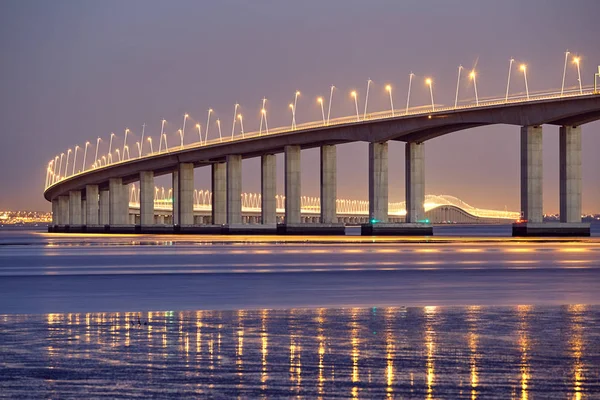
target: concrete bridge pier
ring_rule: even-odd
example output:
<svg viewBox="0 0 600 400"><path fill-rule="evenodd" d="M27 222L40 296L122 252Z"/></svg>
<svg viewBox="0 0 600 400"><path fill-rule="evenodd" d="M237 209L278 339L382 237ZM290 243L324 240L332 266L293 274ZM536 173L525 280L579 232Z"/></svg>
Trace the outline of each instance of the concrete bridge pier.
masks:
<svg viewBox="0 0 600 400"><path fill-rule="evenodd" d="M81 203L82 199L81 198L81 191L78 190L74 191L69 191L69 226L82 226L81 213L82 206Z"/></svg>
<svg viewBox="0 0 600 400"><path fill-rule="evenodd" d="M99 189L98 185L86 185L85 219L86 226L99 225Z"/></svg>
<svg viewBox="0 0 600 400"><path fill-rule="evenodd" d="M179 200L178 202L179 196L179 170L174 170L172 173L172 219L173 225L179 225Z"/></svg>
<svg viewBox="0 0 600 400"><path fill-rule="evenodd" d="M149 227L154 225L154 199L155 195L154 184L154 171L142 171L140 174L140 221L141 231L143 232L145 227Z"/></svg>
<svg viewBox="0 0 600 400"><path fill-rule="evenodd" d="M561 223L543 222L543 193L542 126L522 126L521 131L521 203L522 221L513 224L513 236L590 236L590 225L581 223L581 132L580 127L564 126L560 128L560 215Z"/></svg>
<svg viewBox="0 0 600 400"><path fill-rule="evenodd" d="M262 219L261 223L264 225L273 225L274 228L277 224L276 205L276 156L272 154L261 156L261 215Z"/></svg>
<svg viewBox="0 0 600 400"><path fill-rule="evenodd" d="M128 194L127 187L123 185L121 178L109 178L109 223L111 227L116 227L119 225L124 225L128 224Z"/></svg>
<svg viewBox="0 0 600 400"><path fill-rule="evenodd" d="M110 207L109 205L110 201L109 190L99 190L99 224L103 226L110 224Z"/></svg>
<svg viewBox="0 0 600 400"><path fill-rule="evenodd" d="M53 198L51 204L52 202L52 225L54 226L58 225L59 211L59 199L57 198Z"/></svg>
<svg viewBox="0 0 600 400"><path fill-rule="evenodd" d="M300 146L285 146L284 150L285 164L285 224L297 224L301 223L301 150Z"/></svg>
<svg viewBox="0 0 600 400"><path fill-rule="evenodd" d="M228 155L226 158L226 169L227 217L227 224L231 230L234 225L238 225L242 224L241 205L242 183L242 159L241 155Z"/></svg>
<svg viewBox="0 0 600 400"><path fill-rule="evenodd" d="M212 223L215 225L224 225L227 221L227 206L226 202L227 198L226 177L226 163L214 163L212 166L212 177L211 181L212 195Z"/></svg>
<svg viewBox="0 0 600 400"><path fill-rule="evenodd" d="M87 224L87 218L86 211L87 203L87 199L82 199L81 204L81 220L82 226L86 226Z"/></svg>
<svg viewBox="0 0 600 400"><path fill-rule="evenodd" d="M64 226L69 224L69 200L70 200L69 196L63 195L58 197L58 225L60 225Z"/></svg>
<svg viewBox="0 0 600 400"><path fill-rule="evenodd" d="M337 159L336 146L332 145L325 145L320 148L320 209L321 213L320 218L320 222L324 224L330 224L337 223L336 211L337 181Z"/></svg>
<svg viewBox="0 0 600 400"><path fill-rule="evenodd" d="M194 167L193 163L180 163L179 166L177 200L178 208L178 221L180 226L189 226L193 225L193 202L194 180Z"/></svg>

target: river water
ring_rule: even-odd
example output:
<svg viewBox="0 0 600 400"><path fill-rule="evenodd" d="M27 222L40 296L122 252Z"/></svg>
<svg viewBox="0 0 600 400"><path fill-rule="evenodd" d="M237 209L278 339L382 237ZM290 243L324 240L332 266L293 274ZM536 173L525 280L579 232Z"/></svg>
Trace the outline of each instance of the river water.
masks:
<svg viewBox="0 0 600 400"><path fill-rule="evenodd" d="M434 238L288 237L212 237L206 236L64 235L22 230L0 230L0 398L199 397L228 398L523 398L600 398L600 238L574 239L511 239L509 227L443 227Z"/></svg>

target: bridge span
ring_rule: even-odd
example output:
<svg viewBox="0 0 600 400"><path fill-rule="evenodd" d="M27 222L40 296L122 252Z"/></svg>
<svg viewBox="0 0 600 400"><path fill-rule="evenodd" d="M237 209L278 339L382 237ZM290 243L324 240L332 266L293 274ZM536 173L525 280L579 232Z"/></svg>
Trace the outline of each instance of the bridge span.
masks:
<svg viewBox="0 0 600 400"><path fill-rule="evenodd" d="M513 235L589 235L589 225L581 222L582 185L581 176L581 128L587 123L600 119L600 94L588 88L574 93L545 93L524 97L485 101L480 99L476 105L452 107L419 107L400 114L392 110L366 115L298 125L261 132L243 133L230 139L201 140L193 144L182 146L126 159L124 149L122 160L115 162L95 163L94 167L68 176L57 176L49 163L44 197L53 204L53 231L99 230L112 232L132 229L128 216L128 192L125 185L135 182L140 183L140 217L138 231L151 231L155 224L154 177L171 173L173 192L173 226L176 231L187 232L214 231L215 227L225 227L227 232L249 231L243 224L241 199L242 159L261 157L261 198L260 225L256 232L301 233L342 233L344 228L336 213L336 145L360 141L368 143L369 187L368 222L362 225L362 234L432 234L431 226L425 223L425 143L452 132L494 124L506 124L519 127L521 135L521 221L513 226ZM560 126L560 223L543 223L542 127L547 124ZM318 223L304 223L301 216L301 150L311 148L320 148L320 206ZM406 215L402 223L390 222L388 206L388 142L392 140L405 142L405 171ZM194 216L194 168L211 167L212 203L210 225L198 224ZM285 153L285 201L284 222L277 227L275 153ZM476 168L486 168L483 161Z"/></svg>

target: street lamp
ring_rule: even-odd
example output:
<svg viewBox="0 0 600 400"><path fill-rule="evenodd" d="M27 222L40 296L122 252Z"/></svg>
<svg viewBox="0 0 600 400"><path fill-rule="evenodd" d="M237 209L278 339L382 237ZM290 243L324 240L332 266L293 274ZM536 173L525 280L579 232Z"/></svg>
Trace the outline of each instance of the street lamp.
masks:
<svg viewBox="0 0 600 400"><path fill-rule="evenodd" d="M141 158L142 156L142 150L141 145L139 141L136 141L136 145L138 150L138 158Z"/></svg>
<svg viewBox="0 0 600 400"><path fill-rule="evenodd" d="M469 76L473 81L475 93L476 101L476 105L479 106L478 94L477 92L476 77L475 70L472 70Z"/></svg>
<svg viewBox="0 0 600 400"><path fill-rule="evenodd" d="M360 121L359 116L358 106L357 99L357 92L352 90L351 95L354 99L355 106L357 119L357 122Z"/></svg>
<svg viewBox="0 0 600 400"><path fill-rule="evenodd" d="M152 139L153 138L149 137L147 139L149 143L151 150L150 154L151 152L151 154L155 153L153 151Z"/></svg>
<svg viewBox="0 0 600 400"><path fill-rule="evenodd" d="M408 93L406 106L406 110L405 114L408 114L410 97L412 82L413 78L415 75L415 74L411 72L409 75L409 80Z"/></svg>
<svg viewBox="0 0 600 400"><path fill-rule="evenodd" d="M218 128L219 136L221 143L222 141L222 137L221 126L220 119L217 119L216 121Z"/></svg>
<svg viewBox="0 0 600 400"><path fill-rule="evenodd" d="M582 83L580 71L580 59L579 57L575 57L573 61L576 64L578 73L579 89L580 87L580 94L583 94L582 87Z"/></svg>
<svg viewBox="0 0 600 400"><path fill-rule="evenodd" d="M64 177L67 177L68 173L69 157L72 151L69 147L67 154L66 161L66 163Z"/></svg>
<svg viewBox="0 0 600 400"><path fill-rule="evenodd" d="M104 161L104 165L105 167L108 163L108 160L106 156L102 156L101 160Z"/></svg>
<svg viewBox="0 0 600 400"><path fill-rule="evenodd" d="M432 84L432 80L429 78L428 77L425 81L425 83L429 86L431 99L432 109L432 111L435 111L434 101L433 97Z"/></svg>
<svg viewBox="0 0 600 400"><path fill-rule="evenodd" d="M326 122L325 119L324 109L323 102L323 98L318 96L317 101L320 105L320 106L322 113L322 118L323 124L324 126Z"/></svg>
<svg viewBox="0 0 600 400"><path fill-rule="evenodd" d="M165 149L168 154L169 149L168 148L167 137L166 133L163 133L163 138L165 145Z"/></svg>
<svg viewBox="0 0 600 400"><path fill-rule="evenodd" d="M266 103L266 98L263 98L262 102L261 115L259 130L259 135L260 137L262 133L263 121L264 119L266 124L266 111L265 107Z"/></svg>
<svg viewBox="0 0 600 400"><path fill-rule="evenodd" d="M565 53L564 67L563 72L562 82L561 91L561 97L563 96L565 80L566 76L566 72L568 57L570 53L568 50Z"/></svg>
<svg viewBox="0 0 600 400"><path fill-rule="evenodd" d="M79 148L78 144L77 146L76 144L74 151L74 158L73 162L72 175L76 174L75 173L75 171L76 163L77 151Z"/></svg>
<svg viewBox="0 0 600 400"><path fill-rule="evenodd" d="M111 163L112 163L112 145L113 139L115 135L114 133L111 133L109 144L108 158L108 162Z"/></svg>
<svg viewBox="0 0 600 400"><path fill-rule="evenodd" d="M127 144L124 148L123 154L123 158L122 161L124 161L126 160L125 156L127 153L127 160L129 160L131 158L129 150L129 146Z"/></svg>
<svg viewBox="0 0 600 400"><path fill-rule="evenodd" d="M262 116L261 117L261 122L263 117L264 118L265 128L267 136L268 134L268 125L266 109L264 107L261 111ZM261 133L262 132L259 132L259 137Z"/></svg>
<svg viewBox="0 0 600 400"><path fill-rule="evenodd" d="M332 98L335 87L334 85L331 85L330 90L330 94L328 108L327 121L327 125L329 125L330 119L332 102Z"/></svg>
<svg viewBox="0 0 600 400"><path fill-rule="evenodd" d="M94 160L98 160L98 157L99 145L101 141L101 138L99 137L98 136L97 141L95 152L95 155Z"/></svg>
<svg viewBox="0 0 600 400"><path fill-rule="evenodd" d="M199 123L198 123L194 126L197 128L198 132L199 140L200 144L202 144L202 138L201 127Z"/></svg>
<svg viewBox="0 0 600 400"><path fill-rule="evenodd" d="M526 92L527 100L529 100L530 99L529 95L527 77L527 68L526 64L521 64L520 69L522 71L523 71L525 83Z"/></svg>
<svg viewBox="0 0 600 400"><path fill-rule="evenodd" d="M233 140L235 126L236 122L237 112L239 105L237 102L234 107L234 113L233 117L232 130L231 137Z"/></svg>
<svg viewBox="0 0 600 400"><path fill-rule="evenodd" d="M210 119L211 113L214 111L211 109L209 109L207 115L207 120L205 136L205 144L207 143L207 139L209 131Z"/></svg>
<svg viewBox="0 0 600 400"><path fill-rule="evenodd" d="M59 156L57 155L54 160L53 167L53 183L57 182L56 181L57 175L56 170L58 166L58 164ZM60 175L60 170L59 173Z"/></svg>
<svg viewBox="0 0 600 400"><path fill-rule="evenodd" d="M300 91L297 90L295 93L294 103L293 112L293 121L294 129L296 126L296 117L297 101L299 94L300 96Z"/></svg>
<svg viewBox="0 0 600 400"><path fill-rule="evenodd" d="M180 137L180 146L182 149L183 145L183 136L182 129L180 129L179 128L178 133Z"/></svg>
<svg viewBox="0 0 600 400"><path fill-rule="evenodd" d="M292 117L291 128L293 131L295 128L295 118L294 113L295 115L294 108L294 104L290 102L289 107L292 113Z"/></svg>
<svg viewBox="0 0 600 400"><path fill-rule="evenodd" d="M597 93L597 82L599 78L600 80L600 65L598 68L598 74L597 72L594 76L594 93Z"/></svg>
<svg viewBox="0 0 600 400"><path fill-rule="evenodd" d="M84 154L82 167L82 171L85 171L86 161L87 151L90 144L90 143L88 140L85 144Z"/></svg>
<svg viewBox="0 0 600 400"><path fill-rule="evenodd" d="M186 121L189 116L186 112L186 114L184 114L183 124L181 132L181 146L183 149L184 142L183 144L184 140L185 131Z"/></svg>
<svg viewBox="0 0 600 400"><path fill-rule="evenodd" d="M515 58L511 58L509 64L508 76L506 92L505 98L505 102L508 102L508 98L510 81L512 66L515 60L513 59Z"/></svg>
<svg viewBox="0 0 600 400"><path fill-rule="evenodd" d="M389 93L390 105L392 116L392 117L396 116L394 114L394 110L392 94L392 89L391 85L387 84L385 88L388 93Z"/></svg>
<svg viewBox="0 0 600 400"><path fill-rule="evenodd" d="M119 149L116 149L116 151L118 158L119 163L121 160L121 154Z"/></svg>
<svg viewBox="0 0 600 400"><path fill-rule="evenodd" d="M142 129L142 133L140 143L141 144L140 149L143 150L144 137L145 133L145 128L146 124L144 123L143 122ZM140 157L142 156L142 152L140 152Z"/></svg>
<svg viewBox="0 0 600 400"><path fill-rule="evenodd" d="M459 91L459 87L461 72L463 70L463 66L461 65L459 65L458 70L458 75L457 82L455 99L455 103L454 108L457 108L457 104Z"/></svg>
<svg viewBox="0 0 600 400"><path fill-rule="evenodd" d="M125 132L124 141L123 150L122 155L123 153L123 160L125 156L125 148L127 145L127 136L130 130L127 128L126 130L125 128Z"/></svg>
<svg viewBox="0 0 600 400"><path fill-rule="evenodd" d="M364 112L363 119L364 120L366 119L367 107L368 103L370 84L371 86L372 80L370 79L368 79L367 84L367 88L366 95Z"/></svg>
<svg viewBox="0 0 600 400"><path fill-rule="evenodd" d="M162 119L161 124L161 132L159 138L159 153L161 152L162 146L162 142L164 135L164 126L166 122L166 120L164 119Z"/></svg>

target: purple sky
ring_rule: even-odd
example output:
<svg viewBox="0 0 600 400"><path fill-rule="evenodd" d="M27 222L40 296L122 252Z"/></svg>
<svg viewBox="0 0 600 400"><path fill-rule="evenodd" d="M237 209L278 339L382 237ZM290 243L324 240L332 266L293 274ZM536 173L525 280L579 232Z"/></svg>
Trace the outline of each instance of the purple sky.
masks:
<svg viewBox="0 0 600 400"><path fill-rule="evenodd" d="M109 134L115 131L122 146L124 128L132 129L131 148L140 135L142 122L148 124L147 134L157 141L162 117L168 120L169 142L175 144L185 111L204 126L207 108L213 108L223 124L223 133L230 133L234 102L241 103L246 132L258 128L261 99L267 96L270 128L290 123L289 105L296 89L302 91L297 110L298 123L321 119L316 96L327 96L331 83L338 88L332 104L332 117L351 115L355 109L348 92L357 89L362 110L367 78L373 79L368 110L377 111L390 107L384 84L393 84L395 108L405 106L409 72L416 73L411 99L413 105L426 105L430 97L423 77L433 77L436 103L453 105L458 64L470 69L477 64L479 97L504 95L509 58L528 63L529 91L560 88L565 49L581 55L582 84L591 85L600 60L599 0L552 0L452 1L405 0L199 1L191 0L163 1L141 0L117 1L5 0L0 3L0 47L2 54L0 81L0 115L3 144L0 148L0 208L49 210L50 206L43 198L44 168L54 155L99 136L105 139L100 151L107 151ZM457 132L426 143L426 194L452 194L477 207L519 210L519 127L495 126ZM359 143L338 146L338 198L368 199L367 144ZM600 212L600 122L583 127L583 212ZM558 127L544 126L544 211L558 211ZM404 152L402 143L390 144L390 201L404 201ZM303 151L302 195L318 196L318 150ZM244 161L243 191L259 192L259 160ZM210 188L209 168L196 169L196 188ZM514 68L511 89L524 92L523 76ZM464 78L460 98L466 101L474 97L473 86ZM567 86L577 85L577 71L570 63L567 74ZM278 193L283 193L283 162L278 156ZM194 138L193 122L185 132L188 139ZM170 186L169 178L156 179L158 184ZM210 137L218 133L212 123Z"/></svg>

